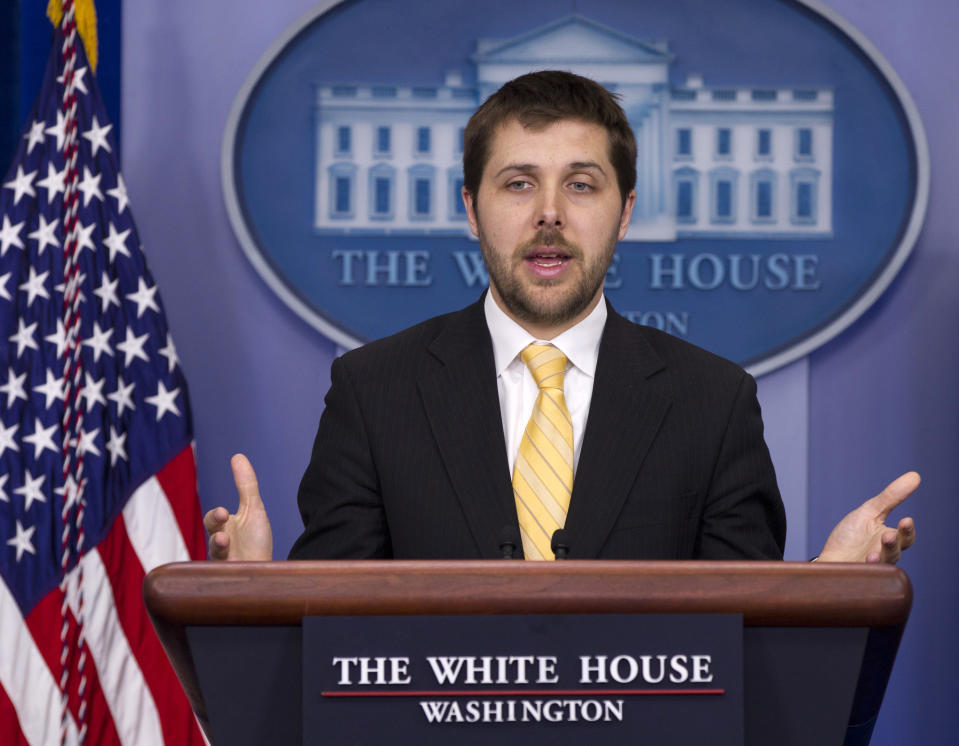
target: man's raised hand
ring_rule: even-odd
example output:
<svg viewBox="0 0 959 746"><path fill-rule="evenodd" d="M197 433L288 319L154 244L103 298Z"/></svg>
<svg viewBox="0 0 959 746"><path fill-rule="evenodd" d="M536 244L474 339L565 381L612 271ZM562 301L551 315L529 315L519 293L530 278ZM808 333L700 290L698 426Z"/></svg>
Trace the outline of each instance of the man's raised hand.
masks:
<svg viewBox="0 0 959 746"><path fill-rule="evenodd" d="M236 513L231 515L225 507L218 507L211 510L204 516L204 526L209 538L209 558L216 560L271 560L273 545L271 526L259 490L256 475L248 459L242 454L235 454L230 461L239 500Z"/></svg>
<svg viewBox="0 0 959 746"><path fill-rule="evenodd" d="M885 522L890 512L914 492L920 484L920 476L915 472L909 472L897 478L881 492L844 517L832 531L818 559L822 561L843 562L896 563L902 552L915 542L915 530L913 519L909 517L901 519L896 527L887 527Z"/></svg>

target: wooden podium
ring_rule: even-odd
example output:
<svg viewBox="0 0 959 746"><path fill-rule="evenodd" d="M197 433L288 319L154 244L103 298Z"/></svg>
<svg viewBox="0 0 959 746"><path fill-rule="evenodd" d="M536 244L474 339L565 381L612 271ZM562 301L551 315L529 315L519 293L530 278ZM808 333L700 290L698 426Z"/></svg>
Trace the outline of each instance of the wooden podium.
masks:
<svg viewBox="0 0 959 746"><path fill-rule="evenodd" d="M908 577L894 566L771 562L661 562L573 561L542 563L515 561L290 561L263 563L177 563L156 568L145 578L144 597L158 635L213 746L225 744L301 743L301 629L303 616L346 615L637 614L742 613L744 626L745 743L751 745L868 744L913 597Z"/></svg>

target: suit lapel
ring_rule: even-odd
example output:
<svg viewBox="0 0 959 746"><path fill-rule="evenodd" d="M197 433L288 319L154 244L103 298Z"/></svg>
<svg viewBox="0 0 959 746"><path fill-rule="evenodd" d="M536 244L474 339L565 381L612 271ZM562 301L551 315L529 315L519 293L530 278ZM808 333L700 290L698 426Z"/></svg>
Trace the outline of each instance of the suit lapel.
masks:
<svg viewBox="0 0 959 746"><path fill-rule="evenodd" d="M490 336L481 301L452 316L449 324L430 344L429 351L439 364L419 377L419 391L441 456L482 557L495 558L499 552L499 538L504 525L517 523L506 453Z"/></svg>
<svg viewBox="0 0 959 746"><path fill-rule="evenodd" d="M576 558L596 558L613 527L672 400L672 394L665 376L655 376L665 366L640 329L618 315L611 308L601 343L588 419L566 524L569 535L572 556Z"/></svg>

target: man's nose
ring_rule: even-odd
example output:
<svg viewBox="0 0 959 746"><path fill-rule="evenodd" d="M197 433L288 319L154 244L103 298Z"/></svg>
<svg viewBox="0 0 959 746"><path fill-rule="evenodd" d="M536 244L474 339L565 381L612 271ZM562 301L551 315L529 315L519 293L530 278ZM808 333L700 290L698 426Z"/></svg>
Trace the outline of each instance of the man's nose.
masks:
<svg viewBox="0 0 959 746"><path fill-rule="evenodd" d="M543 187L540 191L536 214L536 228L562 228L564 224L564 218L562 204L562 194L558 188L548 187Z"/></svg>

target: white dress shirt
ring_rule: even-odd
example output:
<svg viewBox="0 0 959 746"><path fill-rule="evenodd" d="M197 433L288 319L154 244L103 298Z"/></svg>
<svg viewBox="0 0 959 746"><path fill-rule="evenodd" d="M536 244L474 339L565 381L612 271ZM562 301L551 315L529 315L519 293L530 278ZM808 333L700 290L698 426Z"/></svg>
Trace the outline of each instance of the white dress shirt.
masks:
<svg viewBox="0 0 959 746"><path fill-rule="evenodd" d="M529 370L518 354L530 343L551 344L563 352L568 360L564 382L564 394L573 424L574 470L578 464L592 393L600 343L607 316L605 299L601 299L592 312L582 321L551 340L538 340L509 317L494 301L491 293L487 292L484 305L486 320L491 334L500 407L511 475L523 434L532 412L538 393L538 388Z"/></svg>

